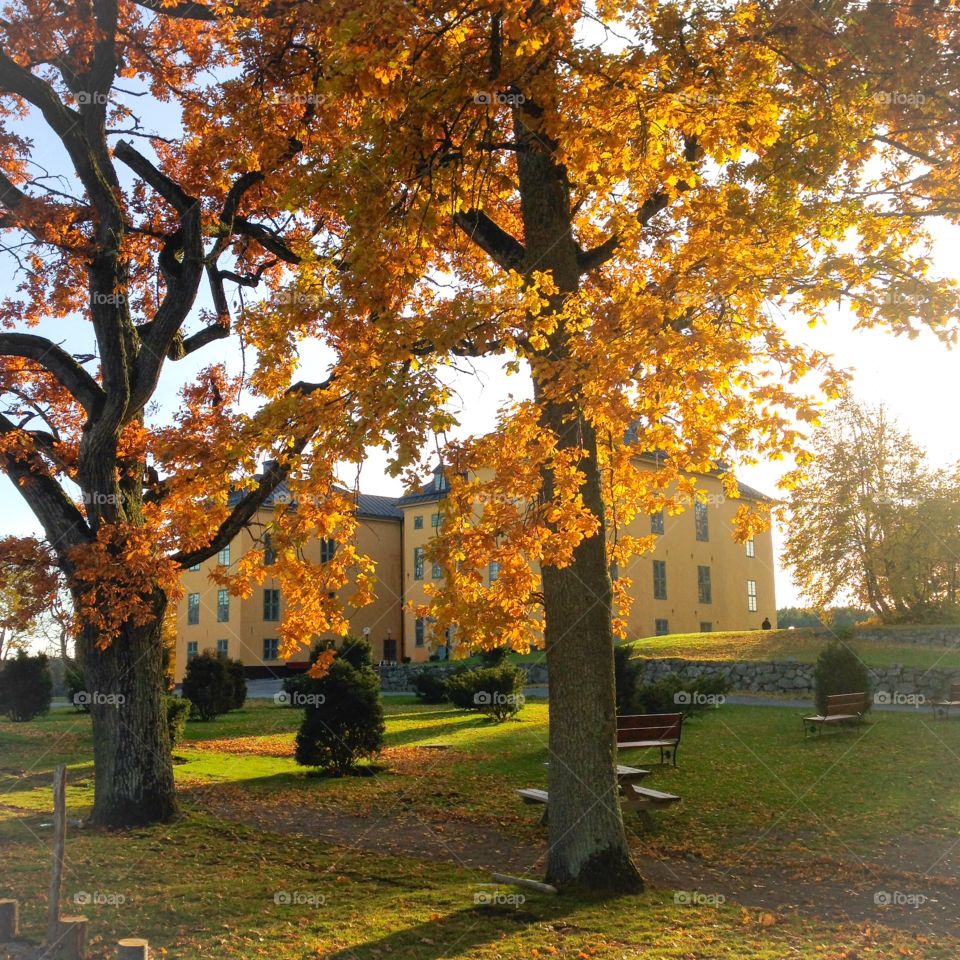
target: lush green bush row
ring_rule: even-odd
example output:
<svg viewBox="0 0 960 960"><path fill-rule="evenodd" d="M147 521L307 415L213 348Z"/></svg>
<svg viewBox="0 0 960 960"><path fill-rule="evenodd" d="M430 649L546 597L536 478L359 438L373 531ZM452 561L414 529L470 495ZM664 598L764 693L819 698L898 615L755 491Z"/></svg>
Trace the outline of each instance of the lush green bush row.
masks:
<svg viewBox="0 0 960 960"><path fill-rule="evenodd" d="M458 670L444 677L437 676L435 671L428 669L421 671L410 680L415 693L421 702L433 704L448 702L461 709L480 712L501 722L517 714L524 703L523 691L526 679L525 671L514 665L500 663L500 665L481 668Z"/></svg>

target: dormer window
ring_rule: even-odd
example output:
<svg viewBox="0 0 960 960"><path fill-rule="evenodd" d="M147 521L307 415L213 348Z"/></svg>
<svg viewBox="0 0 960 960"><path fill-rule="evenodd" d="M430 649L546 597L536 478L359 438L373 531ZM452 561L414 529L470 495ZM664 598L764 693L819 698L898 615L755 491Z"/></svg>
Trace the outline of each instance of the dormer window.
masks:
<svg viewBox="0 0 960 960"><path fill-rule="evenodd" d="M434 492L441 492L446 489L446 483L444 475L438 468L434 476Z"/></svg>

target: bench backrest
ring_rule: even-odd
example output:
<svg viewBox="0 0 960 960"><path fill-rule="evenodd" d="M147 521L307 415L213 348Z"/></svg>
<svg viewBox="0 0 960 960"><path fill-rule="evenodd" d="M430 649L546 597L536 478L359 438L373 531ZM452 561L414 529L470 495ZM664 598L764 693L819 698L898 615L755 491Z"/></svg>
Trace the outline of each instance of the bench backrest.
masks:
<svg viewBox="0 0 960 960"><path fill-rule="evenodd" d="M683 713L670 713L668 714L646 714L617 716L617 743L623 743L652 740L679 740L681 734Z"/></svg>
<svg viewBox="0 0 960 960"><path fill-rule="evenodd" d="M845 714L860 714L866 711L866 695L863 691L856 693L829 695L826 700L826 716Z"/></svg>
<svg viewBox="0 0 960 960"><path fill-rule="evenodd" d="M947 699L952 702L960 701L960 681L952 681L950 685L950 691Z"/></svg>

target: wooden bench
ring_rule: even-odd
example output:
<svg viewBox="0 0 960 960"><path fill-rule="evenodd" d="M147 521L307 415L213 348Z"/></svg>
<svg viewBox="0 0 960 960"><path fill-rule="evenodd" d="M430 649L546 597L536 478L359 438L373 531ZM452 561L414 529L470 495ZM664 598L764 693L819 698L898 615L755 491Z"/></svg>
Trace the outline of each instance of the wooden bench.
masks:
<svg viewBox="0 0 960 960"><path fill-rule="evenodd" d="M824 725L843 724L862 721L867 705L867 695L863 692L831 695L826 698L826 710L824 714L807 716L802 718L806 737L814 732L821 735Z"/></svg>
<svg viewBox="0 0 960 960"><path fill-rule="evenodd" d="M931 705L935 712L935 716L940 717L948 717L950 707L960 707L960 682L951 681L949 693L945 699L941 700L933 701Z"/></svg>
<svg viewBox="0 0 960 960"><path fill-rule="evenodd" d="M633 783L628 782L620 785L626 806L637 812L649 827L649 814L649 809L664 807L680 801L680 796L640 786ZM546 790L535 788L523 788L516 791L524 803L532 805L540 804L544 806L544 811L540 822L545 825L548 820L548 811L549 795Z"/></svg>
<svg viewBox="0 0 960 960"><path fill-rule="evenodd" d="M682 730L683 713L670 713L668 714L646 714L617 716L617 749L632 749L659 748L661 765L665 762L665 757L670 758L676 767L676 757Z"/></svg>

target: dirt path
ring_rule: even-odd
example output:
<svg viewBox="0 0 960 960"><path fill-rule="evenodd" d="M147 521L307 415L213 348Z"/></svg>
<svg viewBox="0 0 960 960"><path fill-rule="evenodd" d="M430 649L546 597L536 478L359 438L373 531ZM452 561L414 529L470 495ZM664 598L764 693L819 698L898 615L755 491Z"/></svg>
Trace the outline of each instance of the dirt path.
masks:
<svg viewBox="0 0 960 960"><path fill-rule="evenodd" d="M712 909L718 898L778 917L792 913L826 920L884 924L916 932L960 936L960 885L955 878L960 870L960 847L940 861L946 872L929 870L936 858L934 849L920 851L920 840L891 857L882 855L870 863L834 860L736 864L708 862L694 857L659 858L638 849L636 860L651 886L673 890L679 902L688 903L692 909ZM405 813L394 816L362 816L301 807L278 819L276 810L234 803L214 789L196 792L196 801L218 817L269 832L317 837L336 845L375 852L451 863L467 868L541 878L546 847L519 844L494 827L453 820L436 824ZM914 869L908 871L908 852L917 855Z"/></svg>

